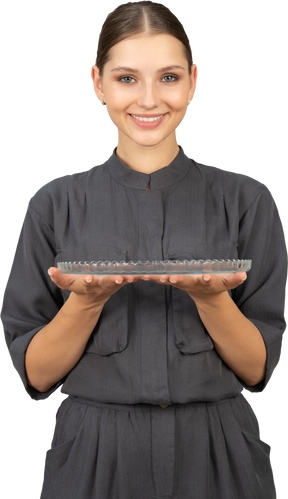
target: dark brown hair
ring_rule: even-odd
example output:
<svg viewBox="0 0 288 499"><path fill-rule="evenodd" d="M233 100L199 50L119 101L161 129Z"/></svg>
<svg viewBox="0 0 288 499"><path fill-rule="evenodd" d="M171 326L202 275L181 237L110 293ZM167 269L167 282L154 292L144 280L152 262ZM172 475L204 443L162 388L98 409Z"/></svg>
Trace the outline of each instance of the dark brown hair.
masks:
<svg viewBox="0 0 288 499"><path fill-rule="evenodd" d="M138 2L130 2L120 5L108 15L102 27L99 37L96 64L99 69L99 76L103 77L103 69L105 64L109 59L109 50L115 45L121 41L129 37L146 33L147 35L168 34L173 36L182 42L185 56L188 62L189 74L191 74L191 65L193 64L192 53L189 41L183 26L174 14L164 5L150 1L142 1Z"/></svg>

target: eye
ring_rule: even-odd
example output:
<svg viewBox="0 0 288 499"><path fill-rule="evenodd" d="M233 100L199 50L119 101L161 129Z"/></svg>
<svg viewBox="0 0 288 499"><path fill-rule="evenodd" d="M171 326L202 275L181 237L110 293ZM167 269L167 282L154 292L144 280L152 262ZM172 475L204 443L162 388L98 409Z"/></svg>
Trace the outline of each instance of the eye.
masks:
<svg viewBox="0 0 288 499"><path fill-rule="evenodd" d="M168 83L173 83L175 81L179 80L178 76L172 75L165 75L167 76L163 76L163 78L174 78L173 82L172 80L165 82Z"/></svg>
<svg viewBox="0 0 288 499"><path fill-rule="evenodd" d="M162 79L163 81L163 78L175 78L172 80L164 82L165 83L175 83L173 82L179 80L179 77L175 75L164 75ZM118 81L121 81L128 78L129 80L129 78L133 80L135 79L131 76L121 76L121 78L118 78ZM123 81L123 83L130 83L128 80L128 82Z"/></svg>
<svg viewBox="0 0 288 499"><path fill-rule="evenodd" d="M122 77L117 80L120 81L124 80L125 77L126 79L129 78L131 79L132 78L133 81L135 79L133 78L132 77L133 76L120 76ZM125 81L123 81L123 83L128 83Z"/></svg>

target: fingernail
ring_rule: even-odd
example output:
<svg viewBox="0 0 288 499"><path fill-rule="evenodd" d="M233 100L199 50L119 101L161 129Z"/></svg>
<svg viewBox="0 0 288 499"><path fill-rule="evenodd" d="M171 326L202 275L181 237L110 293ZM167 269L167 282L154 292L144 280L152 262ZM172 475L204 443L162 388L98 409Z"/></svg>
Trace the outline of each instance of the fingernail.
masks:
<svg viewBox="0 0 288 499"><path fill-rule="evenodd" d="M47 271L49 276L52 276L52 272L51 274L50 270Z"/></svg>
<svg viewBox="0 0 288 499"><path fill-rule="evenodd" d="M178 281L177 280L173 280L169 279L169 282L173 283L177 283Z"/></svg>
<svg viewBox="0 0 288 499"><path fill-rule="evenodd" d="M204 276L203 279L205 282L209 282L210 280L210 278L206 276Z"/></svg>
<svg viewBox="0 0 288 499"><path fill-rule="evenodd" d="M124 281L123 280L121 281L115 280L115 283L120 284Z"/></svg>
<svg viewBox="0 0 288 499"><path fill-rule="evenodd" d="M166 280L164 280L160 279L160 282L164 283L168 281Z"/></svg>
<svg viewBox="0 0 288 499"><path fill-rule="evenodd" d="M93 279L92 278L88 278L84 280L88 283L91 283Z"/></svg>

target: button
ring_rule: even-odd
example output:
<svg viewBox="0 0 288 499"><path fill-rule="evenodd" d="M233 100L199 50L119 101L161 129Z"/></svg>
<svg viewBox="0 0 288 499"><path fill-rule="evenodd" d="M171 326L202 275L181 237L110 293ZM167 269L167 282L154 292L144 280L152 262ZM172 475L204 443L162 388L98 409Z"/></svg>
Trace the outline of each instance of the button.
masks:
<svg viewBox="0 0 288 499"><path fill-rule="evenodd" d="M167 405L160 405L161 408L167 408L169 406Z"/></svg>

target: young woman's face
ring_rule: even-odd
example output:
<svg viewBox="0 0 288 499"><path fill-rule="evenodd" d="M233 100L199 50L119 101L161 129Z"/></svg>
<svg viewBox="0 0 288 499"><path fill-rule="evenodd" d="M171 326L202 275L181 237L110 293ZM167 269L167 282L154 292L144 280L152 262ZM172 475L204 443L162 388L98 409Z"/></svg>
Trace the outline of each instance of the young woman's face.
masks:
<svg viewBox="0 0 288 499"><path fill-rule="evenodd" d="M197 69L195 65L191 66L192 75L189 74L187 58L185 58L183 44L173 36L163 34L152 36L143 35L126 39L113 46L110 52L110 60L104 65L103 77L99 79L99 72L97 67L93 65L92 74L95 91L99 99L104 98L109 115L119 131L119 141L123 136L142 146L152 146L158 144L173 134L185 115L188 103L188 99L192 99L195 89L197 74ZM158 118L150 122L137 119L137 118Z"/></svg>

